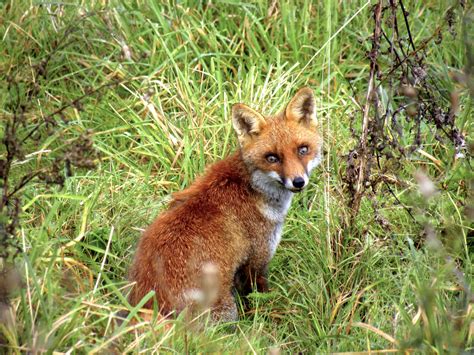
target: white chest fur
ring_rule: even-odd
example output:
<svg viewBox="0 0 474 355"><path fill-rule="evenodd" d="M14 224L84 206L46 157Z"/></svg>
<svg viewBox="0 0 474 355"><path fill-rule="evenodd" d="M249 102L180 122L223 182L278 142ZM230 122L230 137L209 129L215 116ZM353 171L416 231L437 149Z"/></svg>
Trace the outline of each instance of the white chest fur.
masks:
<svg viewBox="0 0 474 355"><path fill-rule="evenodd" d="M283 222L281 223L277 223L274 230L271 234L269 240L269 245L270 257L273 257L280 242L282 233Z"/></svg>
<svg viewBox="0 0 474 355"><path fill-rule="evenodd" d="M281 179L274 171L266 172L257 170L252 173L252 185L254 188L265 196L265 202L262 202L258 207L261 214L274 226L268 237L268 246L271 258L273 256L281 239L282 229L285 218L292 201L293 193L280 185Z"/></svg>
<svg viewBox="0 0 474 355"><path fill-rule="evenodd" d="M273 199L262 204L259 209L260 211L269 221L277 223L283 222L286 216L288 210L291 204L292 197L292 193L289 193L285 196L281 196L281 198L277 200L273 200Z"/></svg>
<svg viewBox="0 0 474 355"><path fill-rule="evenodd" d="M260 211L274 227L272 231L268 237L268 244L270 255L270 257L273 257L280 242L282 233L283 225L286 215L291 204L293 194L290 191L286 194L282 194L278 200L271 199L261 205L259 209Z"/></svg>

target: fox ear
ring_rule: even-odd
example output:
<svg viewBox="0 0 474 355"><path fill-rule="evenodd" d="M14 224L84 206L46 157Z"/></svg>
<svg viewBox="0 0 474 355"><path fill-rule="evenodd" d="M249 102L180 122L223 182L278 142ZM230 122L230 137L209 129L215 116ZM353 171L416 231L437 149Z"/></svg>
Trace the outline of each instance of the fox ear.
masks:
<svg viewBox="0 0 474 355"><path fill-rule="evenodd" d="M315 107L315 100L312 89L306 87L299 90L292 99L288 105L285 112L287 120L294 120L298 122L309 124L317 124L317 119Z"/></svg>
<svg viewBox="0 0 474 355"><path fill-rule="evenodd" d="M242 139L252 135L258 135L265 124L265 120L263 116L259 113L247 106L243 104L235 104L232 108L232 121L234 129L239 137L239 141Z"/></svg>

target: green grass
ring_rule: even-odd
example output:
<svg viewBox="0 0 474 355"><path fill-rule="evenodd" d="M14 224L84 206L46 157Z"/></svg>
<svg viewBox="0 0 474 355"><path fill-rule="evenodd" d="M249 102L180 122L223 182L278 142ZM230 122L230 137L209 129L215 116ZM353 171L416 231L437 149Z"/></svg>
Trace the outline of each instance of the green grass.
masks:
<svg viewBox="0 0 474 355"><path fill-rule="evenodd" d="M32 72L25 63L38 64L72 23L68 44L52 55L47 78L37 78L42 90L34 114L36 119L115 77L123 83L85 101L82 110L68 109L65 114L70 122L30 151L52 150L29 158L16 172L49 159L64 143L92 128L95 145L100 154L97 169L87 172L78 169L62 189L32 184L24 191L22 223L18 237L25 253L19 262L25 285L12 300L17 319L14 329L0 328L5 340L0 351L119 352L265 352L274 347L289 353L303 352L316 353L394 349L410 349L422 353L455 353L473 346L469 327L472 316L472 299L466 299L451 262L463 273L468 287L472 285L472 223L464 214L472 172L468 160L453 161L453 147L435 141L427 128L423 149L442 161L438 169L424 156L415 152L397 174L404 184L393 187L398 198L413 210L419 224L413 222L405 210L387 193L378 197L378 213L391 223L386 229L376 221L371 201L365 199L353 226L342 229L350 215L343 186L344 156L356 143L349 133L350 116L356 113L349 77L363 102L369 69L366 53L372 28L371 5L365 1L283 2L261 2L217 1L204 5L186 1L165 5L152 1L89 1L87 6L26 1L4 1L3 9L0 71L28 79ZM210 325L203 331L192 331L181 317L166 326L142 322L113 326L114 312L130 308L126 300L126 274L140 233L166 205L170 194L189 185L209 164L231 153L237 144L230 122L230 105L242 101L265 113L276 112L305 84L315 89L326 152L323 165L314 172L309 189L295 198L285 225L283 239L270 266L270 294L251 294L252 311L241 315L234 328ZM441 45L428 45L430 69L448 93L454 87L447 74L461 69L465 63L463 42L446 33ZM430 36L448 8L444 1L410 2L411 27L417 41ZM424 166L441 192L428 203L420 197L413 173ZM464 91L458 121L464 133L472 138L472 104ZM426 221L435 226L445 247L428 247L420 234ZM7 113L8 95L2 84L0 101L3 115ZM124 58L124 45L128 46L132 58Z"/></svg>

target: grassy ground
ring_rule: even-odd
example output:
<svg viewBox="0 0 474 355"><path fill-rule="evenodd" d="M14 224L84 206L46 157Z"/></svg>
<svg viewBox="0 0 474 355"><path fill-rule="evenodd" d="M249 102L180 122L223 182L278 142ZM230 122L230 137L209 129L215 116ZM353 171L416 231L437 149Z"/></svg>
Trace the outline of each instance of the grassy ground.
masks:
<svg viewBox="0 0 474 355"><path fill-rule="evenodd" d="M100 154L97 169L87 172L78 169L62 189L32 184L24 191L22 225L19 236L25 255L21 260L24 288L13 300L17 327L2 331L7 340L1 346L12 353L33 350L88 352L188 351L263 352L273 348L292 353L302 351L314 353L392 349L413 349L417 352L458 352L472 346L471 309L462 288L472 285L472 224L463 213L472 172L466 159L454 160L451 146L430 141L431 130L422 131L428 143L422 148L441 162L439 166L422 154L414 153L397 174L405 184L393 187L399 200L411 208L419 223L431 222L443 244L425 245L420 224L414 223L404 208L387 193L378 197L378 214L374 214L372 201L364 200L358 218L350 228L341 228L350 217L342 181L344 156L356 143L349 133L350 118L356 111L349 79L363 102L369 67L366 57L372 26L370 1L306 1L258 2L218 1L203 5L185 1L167 5L144 1L95 1L61 5L24 0L3 3L1 70L29 77L31 69L14 67L27 58L31 65L39 63L67 31L67 44L54 52L46 78L36 78L43 91L34 113L38 117L114 78L124 82L84 101L83 106L65 111L69 123L38 146L17 171L38 163L71 139L92 128L95 145ZM224 325L193 332L181 318L165 326L140 322L113 327L114 312L126 308L127 269L140 233L166 204L169 194L187 186L208 164L228 155L236 146L229 115L231 104L242 101L267 114L281 109L297 89L307 84L315 89L326 149L322 167L315 171L309 188L295 198L286 223L282 242L270 266L270 294L251 294L252 312L243 315L233 330ZM429 69L451 90L449 75L465 65L463 42L447 33L441 45L429 44ZM448 9L445 1L409 2L410 19L415 41L429 37ZM428 202L420 196L413 173L423 166L441 192ZM471 104L464 92L458 121L464 133L472 135ZM390 223L388 228L377 221L380 215ZM0 87L2 108L8 100Z"/></svg>

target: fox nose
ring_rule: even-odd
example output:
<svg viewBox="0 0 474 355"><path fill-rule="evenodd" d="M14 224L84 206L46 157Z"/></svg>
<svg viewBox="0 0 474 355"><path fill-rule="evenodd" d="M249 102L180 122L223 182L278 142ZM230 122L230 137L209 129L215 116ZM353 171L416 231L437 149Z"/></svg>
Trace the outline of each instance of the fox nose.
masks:
<svg viewBox="0 0 474 355"><path fill-rule="evenodd" d="M293 181L293 186L296 188L302 188L305 184L305 180L301 177L296 177Z"/></svg>

